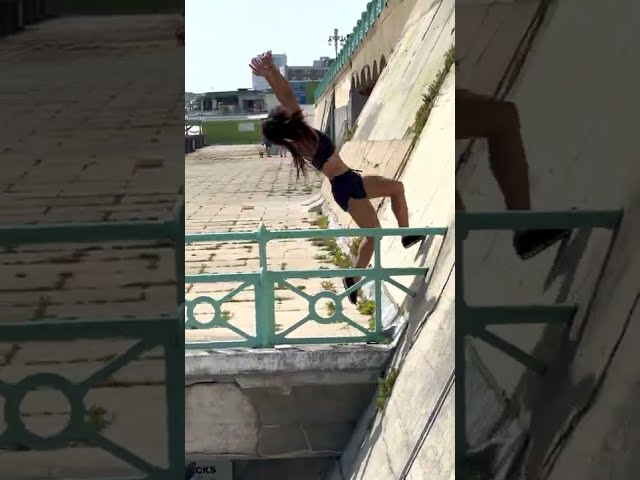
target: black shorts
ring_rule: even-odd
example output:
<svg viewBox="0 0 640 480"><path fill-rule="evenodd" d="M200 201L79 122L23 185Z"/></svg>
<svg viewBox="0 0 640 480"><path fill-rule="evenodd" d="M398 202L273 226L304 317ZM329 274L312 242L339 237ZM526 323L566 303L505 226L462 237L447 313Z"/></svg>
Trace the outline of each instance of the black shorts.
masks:
<svg viewBox="0 0 640 480"><path fill-rule="evenodd" d="M362 177L358 172L350 169L346 172L331 179L332 194L336 202L345 212L348 211L348 203L350 198L359 199L367 198Z"/></svg>

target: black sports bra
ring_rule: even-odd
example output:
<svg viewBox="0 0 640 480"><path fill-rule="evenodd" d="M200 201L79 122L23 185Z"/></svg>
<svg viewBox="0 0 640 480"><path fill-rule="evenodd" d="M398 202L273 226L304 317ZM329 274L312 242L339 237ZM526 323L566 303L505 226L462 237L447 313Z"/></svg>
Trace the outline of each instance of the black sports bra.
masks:
<svg viewBox="0 0 640 480"><path fill-rule="evenodd" d="M331 139L324 133L316 129L314 129L318 137L318 143L316 151L312 157L311 164L319 171L321 171L323 167L331 156L335 153L336 148Z"/></svg>

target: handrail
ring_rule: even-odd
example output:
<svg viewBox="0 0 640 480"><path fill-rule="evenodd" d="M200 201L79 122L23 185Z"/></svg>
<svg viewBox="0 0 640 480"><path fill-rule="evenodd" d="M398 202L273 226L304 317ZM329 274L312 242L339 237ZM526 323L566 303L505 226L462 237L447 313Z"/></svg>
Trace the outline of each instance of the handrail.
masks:
<svg viewBox="0 0 640 480"><path fill-rule="evenodd" d="M185 329L208 329L224 327L240 336L243 340L204 342L186 342L186 349L203 349L233 347L254 347L269 348L281 344L302 344L379 342L382 338L382 286L384 281L412 296L416 293L391 277L426 275L428 267L403 267L399 268L383 267L381 263L381 241L382 237L409 235L444 236L447 232L447 227L407 228L394 228L282 230L271 231L261 224L258 230L250 232L201 233L185 235L186 244L210 242L252 241L258 243L260 269L254 271L238 273L205 273L184 276L186 284L199 283L240 282L239 286L218 300L205 295L185 300L186 314ZM365 236L373 238L374 246L373 268L353 268L305 270L273 270L269 268L267 258L268 242L274 240L311 238L322 239ZM374 315L375 325L374 329L366 329L343 314L342 302L350 293L370 282L374 282L375 310ZM308 314L294 325L279 333L275 329L275 315L274 292L276 285L293 292L308 302ZM245 332L224 318L222 305L249 287L255 288L255 335ZM290 283L290 279L348 277L362 277L358 283L340 294L325 290L315 294L308 293ZM352 337L322 337L292 338L287 336L310 321L325 324L340 322L355 328L361 335ZM194 310L200 304L207 304L214 309L213 317L205 323L196 319ZM335 306L335 312L327 317L320 316L317 311L317 305L320 300L332 300Z"/></svg>
<svg viewBox="0 0 640 480"><path fill-rule="evenodd" d="M472 231L501 230L599 228L617 231L623 216L623 210L596 210L582 211L513 211L490 213L456 213L456 228L455 243L456 259L455 302L456 317L455 326L455 353L456 379L455 390L456 442L455 463L458 470L465 471L467 458L466 383L466 345L467 337L475 337L494 347L534 372L543 374L548 366L532 355L487 329L493 325L514 325L529 324L566 325L572 320L577 310L577 305L564 305L480 306L467 304L465 297L464 253L463 248L467 234Z"/></svg>
<svg viewBox="0 0 640 480"><path fill-rule="evenodd" d="M181 343L183 335L176 317L98 320L94 319L59 322L44 322L0 323L0 339L14 343L33 341L67 341L85 339L135 339L135 343L124 353L110 360L87 378L76 381L54 373L34 373L15 383L0 379L0 398L4 397L6 404L4 411L6 427L0 434L0 449L20 446L35 450L46 451L64 448L79 441L103 450L140 471L135 480L164 480L168 478L180 478L184 473L184 426L181 420L184 409L184 374ZM154 465L127 448L112 441L87 420L90 416L84 399L87 394L107 381L120 369L138 359L141 354L156 347L162 347L165 353L165 389L167 401L166 423L168 436L167 453L167 466ZM174 243L177 283L182 285L184 276L184 203L181 196L173 209L171 218L157 221L101 222L90 223L19 225L0 227L0 246L11 246L27 244L154 240L170 240ZM70 406L70 421L63 430L52 436L40 437L29 430L21 420L20 403L27 392L43 387L55 389L65 396ZM184 289L180 288L176 290L178 303L184 302Z"/></svg>
<svg viewBox="0 0 640 480"><path fill-rule="evenodd" d="M56 243L67 243L76 242L81 243L95 241L142 240L153 240L164 237L169 238L173 235L173 220L158 221L101 222L70 224L45 224L6 226L0 227L0 245Z"/></svg>
<svg viewBox="0 0 640 480"><path fill-rule="evenodd" d="M368 4L342 48L339 52L337 57L317 87L314 94L314 99L319 99L324 92L335 78L337 77L341 70L366 36L382 13L387 6L387 0L371 0Z"/></svg>

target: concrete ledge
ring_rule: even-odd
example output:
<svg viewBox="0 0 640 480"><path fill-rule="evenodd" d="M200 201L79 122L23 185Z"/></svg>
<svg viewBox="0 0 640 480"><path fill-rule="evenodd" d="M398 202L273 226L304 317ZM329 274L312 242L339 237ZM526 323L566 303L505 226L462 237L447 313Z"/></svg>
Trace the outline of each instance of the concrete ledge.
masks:
<svg viewBox="0 0 640 480"><path fill-rule="evenodd" d="M215 377L235 375L269 375L317 372L343 372L363 370L382 370L392 353L392 348L385 345L363 344L365 345L337 345L282 347L271 349L243 349L213 350L185 354L185 384L194 383Z"/></svg>

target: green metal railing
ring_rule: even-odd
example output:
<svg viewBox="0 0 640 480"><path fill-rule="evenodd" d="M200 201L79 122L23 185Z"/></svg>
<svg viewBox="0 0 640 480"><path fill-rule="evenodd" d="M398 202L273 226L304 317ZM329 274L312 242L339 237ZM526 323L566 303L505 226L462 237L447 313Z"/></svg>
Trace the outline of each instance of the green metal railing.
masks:
<svg viewBox="0 0 640 480"><path fill-rule="evenodd" d="M6 428L0 435L0 449L55 450L79 443L102 449L142 472L144 476L136 476L134 480L174 480L184 475L184 334L179 318L184 308L180 308L175 318L93 320L50 322L31 321L23 323L0 323L0 340L11 343L53 341L68 341L92 339L136 339L136 343L124 353L113 359L84 380L74 382L63 376L51 373L34 373L15 383L0 379L0 395L5 401L4 413ZM90 421L84 399L91 390L108 381L112 375L144 353L159 346L165 351L165 389L167 405L168 467L155 466L101 434ZM164 221L132 222L117 222L1 227L0 232L0 247L29 244L53 244L118 241L170 240L174 243L177 285L182 285L184 273L184 206L181 198L176 205L172 218ZM50 388L64 395L71 408L68 424L59 432L51 436L43 437L28 430L21 418L20 403L29 392L41 388ZM178 304L184 302L184 290L176 287Z"/></svg>
<svg viewBox="0 0 640 480"><path fill-rule="evenodd" d="M456 318L455 331L456 399L456 469L464 471L467 457L465 370L466 361L465 348L467 337L474 337L480 339L539 374L543 374L546 370L547 366L536 358L502 338L486 329L493 325L513 325L534 324L565 325L571 322L577 310L577 305L566 305L488 306L470 306L465 301L463 249L464 240L470 231L489 230L567 229L588 228L617 229L623 214L623 210L604 210L602 211L569 211L547 212L515 211L496 213L460 213L456 215L456 282L455 289Z"/></svg>
<svg viewBox="0 0 640 480"><path fill-rule="evenodd" d="M242 340L208 342L187 342L186 349L200 349L234 347L271 347L281 344L301 344L379 342L382 334L381 306L383 281L393 285L409 295L416 295L413 291L391 277L398 276L411 276L426 275L428 268L420 267L386 268L381 265L381 238L389 236L412 235L446 235L447 228L330 229L324 230L292 230L270 231L263 225L255 232L208 233L185 235L185 243L250 241L259 243L259 270L254 272L198 274L185 276L186 284L229 282L240 282L239 286L216 301L207 295L185 300L186 314L185 329L206 329L225 327L239 336ZM273 240L317 238L364 237L373 237L374 245L373 268L363 268L272 271L268 265L268 243ZM375 327L373 331L365 328L344 315L342 302L350 293L370 282L375 284ZM308 302L308 314L298 322L281 332L276 332L274 294L276 285L290 290ZM222 305L232 300L235 295L253 286L255 293L255 336L231 324L223 315ZM293 279L348 277L362 277L357 284L339 294L327 291L312 295L288 282ZM290 338L290 334L311 321L323 324L342 322L358 330L360 335L349 337L320 337ZM206 323L195 319L195 308L201 304L207 304L213 308L213 318ZM319 315L317 306L321 300L332 300L336 308L334 313L327 317Z"/></svg>
<svg viewBox="0 0 640 480"><path fill-rule="evenodd" d="M348 62L375 23L382 13L387 4L387 0L372 0L367 5L366 9L362 14L356 25L338 55L336 59L323 78L315 91L314 98L318 101L324 92Z"/></svg>

